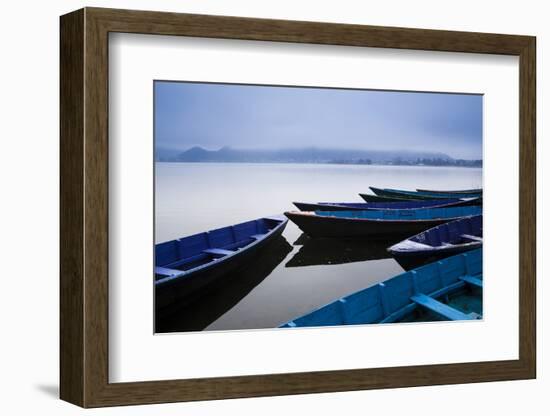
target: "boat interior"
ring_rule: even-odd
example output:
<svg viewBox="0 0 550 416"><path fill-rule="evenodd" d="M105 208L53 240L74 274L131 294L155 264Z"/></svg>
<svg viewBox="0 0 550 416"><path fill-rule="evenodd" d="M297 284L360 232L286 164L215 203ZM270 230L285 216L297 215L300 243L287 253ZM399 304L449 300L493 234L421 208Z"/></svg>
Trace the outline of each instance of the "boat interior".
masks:
<svg viewBox="0 0 550 416"><path fill-rule="evenodd" d="M475 216L443 224L410 238L410 240L419 243L428 245L434 247L438 247L445 244L451 244L453 245L471 243L480 243L483 241L482 234L482 215Z"/></svg>

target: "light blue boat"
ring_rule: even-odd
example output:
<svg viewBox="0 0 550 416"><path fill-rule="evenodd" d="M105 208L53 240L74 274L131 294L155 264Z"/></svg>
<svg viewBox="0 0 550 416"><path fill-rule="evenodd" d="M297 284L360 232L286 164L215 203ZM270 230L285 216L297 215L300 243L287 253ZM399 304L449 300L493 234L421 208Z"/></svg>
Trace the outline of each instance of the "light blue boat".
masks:
<svg viewBox="0 0 550 416"><path fill-rule="evenodd" d="M285 328L331 326L441 320L460 321L482 319L482 248L438 261L398 275L384 282L343 297L305 315L279 326Z"/></svg>

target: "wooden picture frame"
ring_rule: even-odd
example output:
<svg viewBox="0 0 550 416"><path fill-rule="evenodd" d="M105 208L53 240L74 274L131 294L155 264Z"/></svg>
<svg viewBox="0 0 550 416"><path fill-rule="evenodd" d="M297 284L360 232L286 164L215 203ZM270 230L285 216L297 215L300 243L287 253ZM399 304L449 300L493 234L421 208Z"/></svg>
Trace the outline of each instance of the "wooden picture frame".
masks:
<svg viewBox="0 0 550 416"><path fill-rule="evenodd" d="M60 345L60 395L62 399L83 407L91 407L344 391L536 378L536 290L535 285L536 213L535 86L536 42L534 37L524 36L337 24L92 8L84 8L61 17L61 92L61 148ZM515 360L348 370L124 383L109 383L108 372L108 67L108 36L111 32L288 42L509 55L519 56L520 181L519 320L519 359Z"/></svg>

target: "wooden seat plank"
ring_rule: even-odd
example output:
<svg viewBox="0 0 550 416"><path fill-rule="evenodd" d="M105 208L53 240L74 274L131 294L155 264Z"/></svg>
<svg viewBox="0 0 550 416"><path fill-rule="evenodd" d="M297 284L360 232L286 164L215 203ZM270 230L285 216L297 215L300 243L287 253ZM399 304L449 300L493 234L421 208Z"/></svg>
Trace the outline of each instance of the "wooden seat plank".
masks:
<svg viewBox="0 0 550 416"><path fill-rule="evenodd" d="M446 319L451 320L472 320L472 317L461 312L428 296L423 294L417 294L413 296L412 295L411 300L420 306L429 310Z"/></svg>
<svg viewBox="0 0 550 416"><path fill-rule="evenodd" d="M462 234L461 236L462 238L476 242L483 242L483 238L481 237L471 235L467 234Z"/></svg>
<svg viewBox="0 0 550 416"><path fill-rule="evenodd" d="M481 288L483 287L483 281L478 278L473 276L467 275L460 277L460 281L461 280L471 285Z"/></svg>
<svg viewBox="0 0 550 416"><path fill-rule="evenodd" d="M234 253L234 251L227 250L214 248L213 249L209 249L203 250L203 253L211 254L215 255L219 255L224 256L229 255Z"/></svg>
<svg viewBox="0 0 550 416"><path fill-rule="evenodd" d="M162 267L157 266L154 270L155 270L155 274L165 276L174 276L180 274L184 273L183 272L179 270Z"/></svg>

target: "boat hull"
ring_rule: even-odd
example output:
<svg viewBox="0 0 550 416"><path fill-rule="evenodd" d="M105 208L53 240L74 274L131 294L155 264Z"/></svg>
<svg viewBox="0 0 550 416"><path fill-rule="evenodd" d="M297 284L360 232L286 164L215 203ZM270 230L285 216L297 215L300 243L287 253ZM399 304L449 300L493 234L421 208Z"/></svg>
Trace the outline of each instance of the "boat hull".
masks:
<svg viewBox="0 0 550 416"><path fill-rule="evenodd" d="M311 213L293 212L288 212L284 214L301 229L305 233L313 237L345 237L354 238L397 239L410 236L437 225L454 220L457 218L424 220L418 221L390 220L378 220L347 218L327 217L322 217Z"/></svg>
<svg viewBox="0 0 550 416"><path fill-rule="evenodd" d="M366 208L362 208L350 206L344 206L336 204L306 203L300 202L292 202L300 211L336 211L359 210Z"/></svg>
<svg viewBox="0 0 550 416"><path fill-rule="evenodd" d="M392 253L393 258L397 261L402 268L407 271L456 255L463 253L479 248L479 245L478 245L468 247L464 246L457 246L442 250L419 253Z"/></svg>
<svg viewBox="0 0 550 416"><path fill-rule="evenodd" d="M248 247L233 254L217 261L213 262L207 266L173 279L166 279L155 282L155 310L161 317L172 313L210 290L221 280L227 275L237 271L248 264L262 251L266 249L276 238L282 234L288 221L284 220L271 231L266 237L252 244Z"/></svg>
<svg viewBox="0 0 550 416"><path fill-rule="evenodd" d="M367 202L401 202L406 201L411 199L412 198L407 198L391 196L382 196L369 194L361 193L359 195Z"/></svg>
<svg viewBox="0 0 550 416"><path fill-rule="evenodd" d="M477 189L456 190L450 191L452 190L436 190L420 189L416 189L417 192L435 194L477 194L481 196L483 192L481 188L475 188Z"/></svg>
<svg viewBox="0 0 550 416"><path fill-rule="evenodd" d="M466 193L461 191L457 193L452 193L451 191L447 191L443 193L427 192L414 191L410 191L391 189L383 189L374 187L370 187L373 193L381 197L392 197L405 199L418 200L446 199L455 197L456 198L477 198L481 196L481 194L476 192L474 193Z"/></svg>

